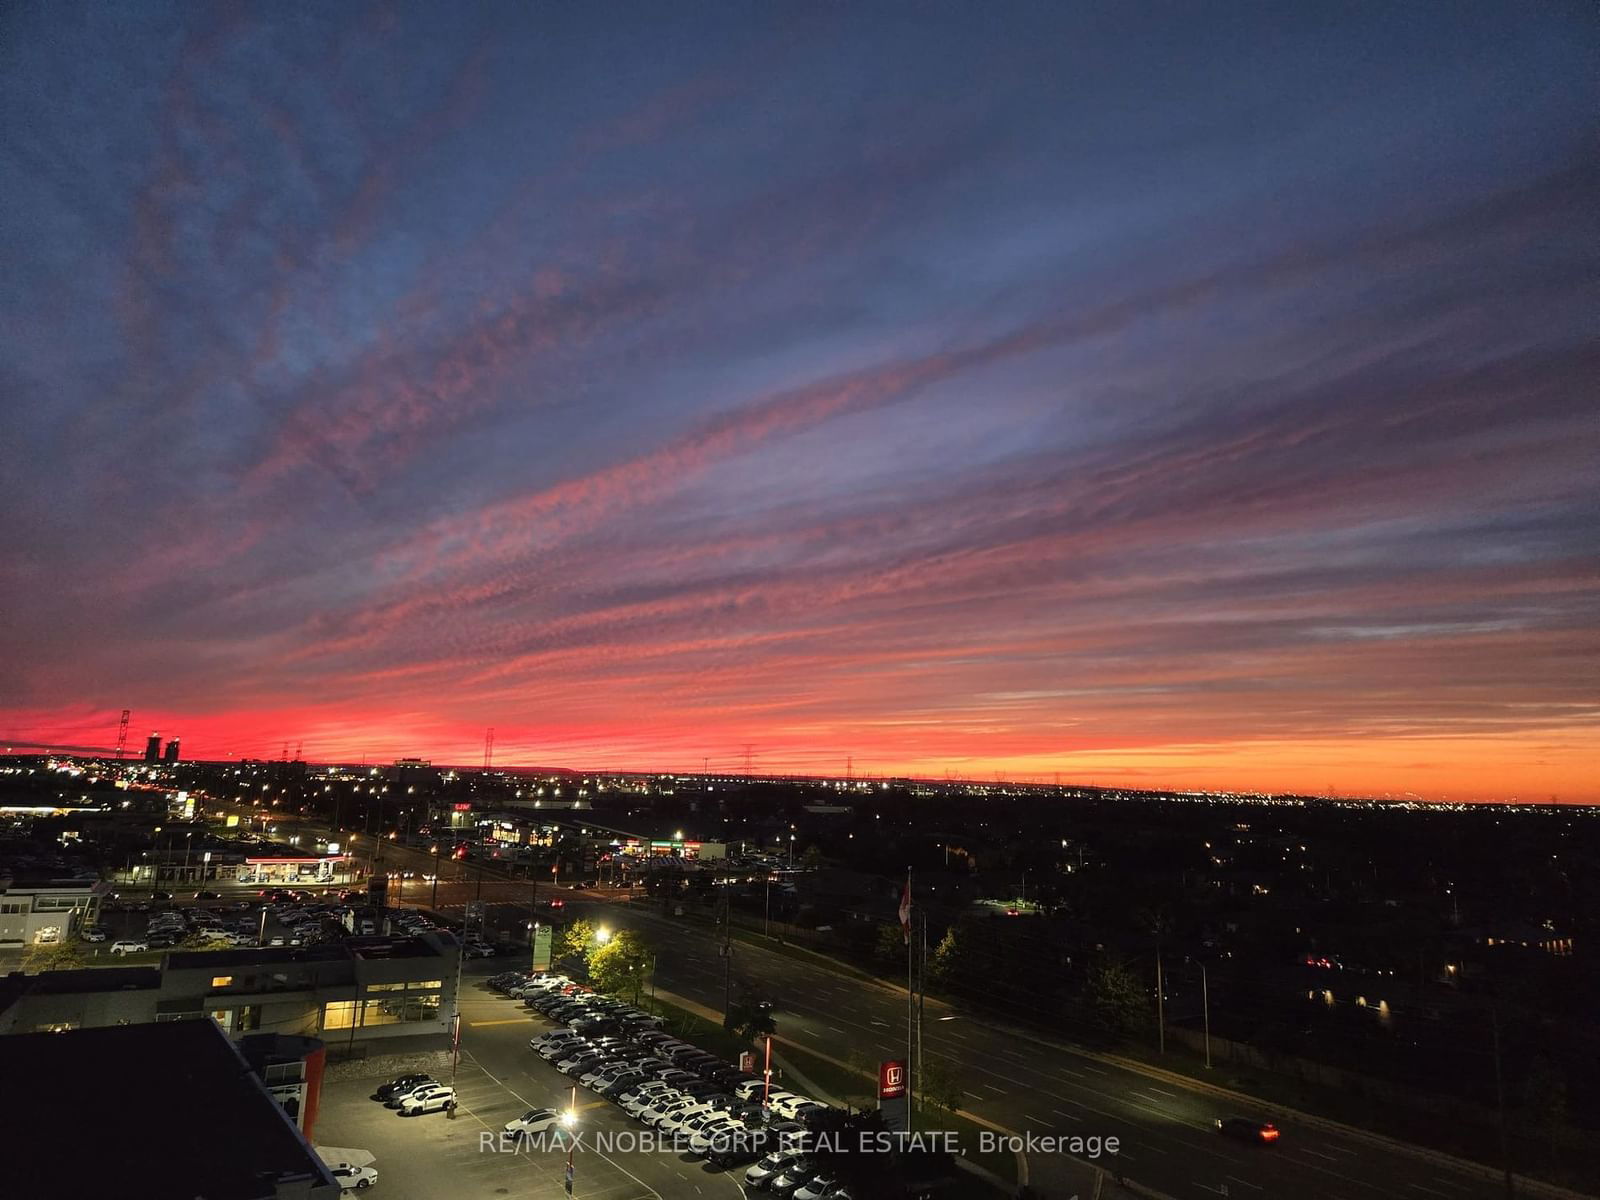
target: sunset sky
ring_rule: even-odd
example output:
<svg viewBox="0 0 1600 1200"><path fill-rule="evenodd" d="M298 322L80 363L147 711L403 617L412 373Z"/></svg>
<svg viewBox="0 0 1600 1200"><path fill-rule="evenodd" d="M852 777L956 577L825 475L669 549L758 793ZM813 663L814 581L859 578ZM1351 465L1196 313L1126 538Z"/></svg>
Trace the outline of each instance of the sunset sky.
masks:
<svg viewBox="0 0 1600 1200"><path fill-rule="evenodd" d="M120 710L133 709L132 736L181 734L186 757L273 756L302 742L307 759L478 763L491 725L497 763L675 770L759 770L975 777L1600 802L1600 166L1600 20L1591 4L1163 5L884 3L105 5L50 1L0 8L0 507L0 737L13 746L113 746Z"/></svg>

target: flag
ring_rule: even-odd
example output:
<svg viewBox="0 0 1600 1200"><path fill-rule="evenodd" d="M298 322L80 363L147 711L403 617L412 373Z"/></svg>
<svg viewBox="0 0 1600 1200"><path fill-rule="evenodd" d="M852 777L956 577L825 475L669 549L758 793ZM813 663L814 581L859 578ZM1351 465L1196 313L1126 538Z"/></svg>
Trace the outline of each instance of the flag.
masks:
<svg viewBox="0 0 1600 1200"><path fill-rule="evenodd" d="M912 906L910 877L908 873L898 911L898 915L905 943L910 944L911 918L911 910Z"/></svg>

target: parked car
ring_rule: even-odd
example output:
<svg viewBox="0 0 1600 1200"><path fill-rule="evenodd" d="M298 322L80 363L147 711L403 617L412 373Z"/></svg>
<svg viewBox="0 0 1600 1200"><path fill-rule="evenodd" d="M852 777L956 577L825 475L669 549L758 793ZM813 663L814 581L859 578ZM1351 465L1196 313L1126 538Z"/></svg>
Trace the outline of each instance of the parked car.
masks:
<svg viewBox="0 0 1600 1200"><path fill-rule="evenodd" d="M119 939L111 944L110 949L111 954L120 956L132 953L137 953L146 951L150 948L147 941L143 939Z"/></svg>
<svg viewBox="0 0 1600 1200"><path fill-rule="evenodd" d="M534 1108L529 1110L520 1117L508 1122L503 1128L504 1133L516 1137L530 1136L558 1126L561 1122L561 1114L554 1110L546 1108Z"/></svg>
<svg viewBox="0 0 1600 1200"><path fill-rule="evenodd" d="M423 1090L444 1086L435 1081L430 1079L406 1088L399 1089L392 1093L386 1103L386 1107L398 1110L403 1102L412 1095Z"/></svg>
<svg viewBox="0 0 1600 1200"><path fill-rule="evenodd" d="M765 1191L771 1181L801 1158L800 1153L780 1150L769 1154L748 1168L744 1176L744 1182L747 1187Z"/></svg>
<svg viewBox="0 0 1600 1200"><path fill-rule="evenodd" d="M430 1075L423 1073L414 1073L397 1077L381 1085L370 1098L380 1101L387 1102L398 1094L404 1094L422 1085L435 1082Z"/></svg>
<svg viewBox="0 0 1600 1200"><path fill-rule="evenodd" d="M81 931L80 936L85 942L97 943L106 941L108 936L105 931L97 928L89 928Z"/></svg>
<svg viewBox="0 0 1600 1200"><path fill-rule="evenodd" d="M841 1185L835 1176L825 1173L817 1175L794 1192L792 1200L832 1200L836 1196Z"/></svg>
<svg viewBox="0 0 1600 1200"><path fill-rule="evenodd" d="M769 1180L763 1189L770 1192L781 1200L790 1200L798 1189L822 1172L822 1166L816 1159L802 1156Z"/></svg>
<svg viewBox="0 0 1600 1200"><path fill-rule="evenodd" d="M330 1166L330 1171L343 1192L355 1189L363 1190L378 1182L378 1173L375 1168L368 1166L357 1166L346 1162Z"/></svg>
<svg viewBox="0 0 1600 1200"><path fill-rule="evenodd" d="M403 1099L399 1108L400 1116L413 1116L425 1113L453 1109L457 1104L455 1089L445 1086L430 1088L424 1088L410 1094Z"/></svg>
<svg viewBox="0 0 1600 1200"><path fill-rule="evenodd" d="M743 1164L752 1163L763 1158L778 1143L769 1131L757 1129L742 1135L727 1135L713 1138L706 1156L708 1162L724 1170Z"/></svg>

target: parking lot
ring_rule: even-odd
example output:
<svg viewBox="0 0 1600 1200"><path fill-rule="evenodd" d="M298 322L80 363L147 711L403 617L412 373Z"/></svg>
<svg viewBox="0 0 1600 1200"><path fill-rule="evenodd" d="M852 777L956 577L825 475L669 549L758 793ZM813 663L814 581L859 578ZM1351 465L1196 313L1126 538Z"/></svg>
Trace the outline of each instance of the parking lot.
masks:
<svg viewBox="0 0 1600 1200"><path fill-rule="evenodd" d="M439 1112L404 1119L369 1097L382 1079L374 1078L325 1084L315 1140L322 1145L370 1150L381 1178L374 1195L430 1200L443 1194L461 1198L524 1197L539 1200L562 1198L567 1156L556 1150L504 1152L495 1137L506 1123L534 1107L567 1108L572 1082L528 1048L529 1037L555 1027L481 985L485 964L463 988L463 1053L455 1075L459 1107L454 1120ZM606 1153L582 1142L574 1156L574 1196L584 1200L675 1200L679 1197L737 1198L742 1195L737 1172L723 1173L700 1161L670 1153L620 1150ZM587 1139L604 1130L614 1135L638 1133L640 1127L611 1105L581 1086L578 1090L579 1127Z"/></svg>

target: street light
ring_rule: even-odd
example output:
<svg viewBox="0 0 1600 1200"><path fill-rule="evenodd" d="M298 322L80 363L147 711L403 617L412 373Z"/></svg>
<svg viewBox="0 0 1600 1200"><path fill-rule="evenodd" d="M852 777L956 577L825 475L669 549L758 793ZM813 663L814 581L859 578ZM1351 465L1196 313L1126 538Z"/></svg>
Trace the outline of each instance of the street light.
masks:
<svg viewBox="0 0 1600 1200"><path fill-rule="evenodd" d="M612 935L610 930L604 926L597 930L595 935L597 943L603 945L610 941Z"/></svg>
<svg viewBox="0 0 1600 1200"><path fill-rule="evenodd" d="M1199 968L1202 979L1202 988L1205 1066L1209 1070L1212 1066L1209 1017L1209 1003L1208 980L1205 964L1198 960L1191 960Z"/></svg>
<svg viewBox="0 0 1600 1200"><path fill-rule="evenodd" d="M574 1177L574 1166L573 1153L575 1146L575 1140L571 1131L575 1129L577 1121L577 1085L573 1084L569 1108L562 1118L563 1125L568 1132L568 1152L564 1183L565 1194L569 1197L573 1195Z"/></svg>

